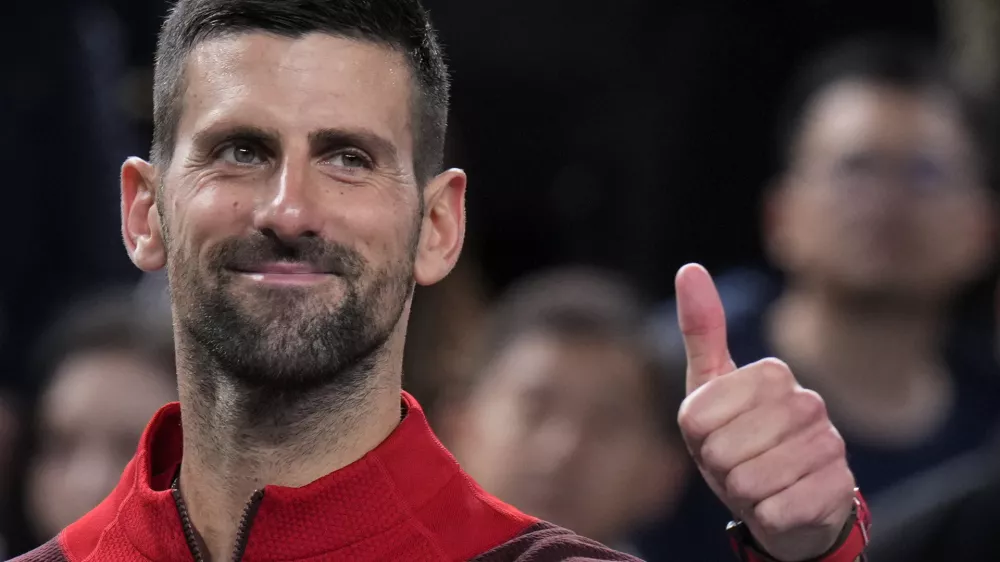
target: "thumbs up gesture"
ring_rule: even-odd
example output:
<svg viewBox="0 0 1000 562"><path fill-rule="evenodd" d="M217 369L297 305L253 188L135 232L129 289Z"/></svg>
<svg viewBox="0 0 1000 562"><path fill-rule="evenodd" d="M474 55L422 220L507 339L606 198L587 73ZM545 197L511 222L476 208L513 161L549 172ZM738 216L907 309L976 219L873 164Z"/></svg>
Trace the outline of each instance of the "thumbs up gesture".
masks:
<svg viewBox="0 0 1000 562"><path fill-rule="evenodd" d="M679 271L676 280L678 314L687 356L687 397L679 411L679 424L687 446L702 474L713 491L750 530L759 547L778 560L796 562L820 556L832 547L851 514L855 481L846 461L844 441L831 423L821 396L800 386L786 364L772 357L738 368L730 356L726 336L726 321L720 297L708 272L699 265L687 265Z"/></svg>

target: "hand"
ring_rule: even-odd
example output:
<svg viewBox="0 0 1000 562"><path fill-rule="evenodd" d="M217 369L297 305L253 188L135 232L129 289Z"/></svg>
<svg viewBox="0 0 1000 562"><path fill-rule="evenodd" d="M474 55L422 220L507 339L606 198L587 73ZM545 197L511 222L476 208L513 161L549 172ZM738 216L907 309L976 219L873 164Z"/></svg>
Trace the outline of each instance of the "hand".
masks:
<svg viewBox="0 0 1000 562"><path fill-rule="evenodd" d="M852 510L855 481L846 461L844 441L830 421L821 396L800 386L786 364L771 357L738 369L730 356L726 336L726 321L720 297L708 272L699 265L688 265L680 270L676 279L678 315L687 355L687 397L678 413L681 431L697 466L713 491L750 530L758 544L769 555L782 561L793 562L815 558L830 550L846 523Z"/></svg>

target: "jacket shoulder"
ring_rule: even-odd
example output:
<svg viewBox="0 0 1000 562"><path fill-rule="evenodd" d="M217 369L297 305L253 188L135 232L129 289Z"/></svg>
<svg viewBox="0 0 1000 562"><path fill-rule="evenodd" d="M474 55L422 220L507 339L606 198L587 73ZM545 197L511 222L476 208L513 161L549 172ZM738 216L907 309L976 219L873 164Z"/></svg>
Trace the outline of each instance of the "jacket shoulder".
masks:
<svg viewBox="0 0 1000 562"><path fill-rule="evenodd" d="M57 538L52 539L34 550L14 558L11 562L69 562L62 549Z"/></svg>
<svg viewBox="0 0 1000 562"><path fill-rule="evenodd" d="M597 542L580 536L570 531L548 523L541 522L530 527L509 541L475 558L472 562L642 562L637 558L611 549Z"/></svg>

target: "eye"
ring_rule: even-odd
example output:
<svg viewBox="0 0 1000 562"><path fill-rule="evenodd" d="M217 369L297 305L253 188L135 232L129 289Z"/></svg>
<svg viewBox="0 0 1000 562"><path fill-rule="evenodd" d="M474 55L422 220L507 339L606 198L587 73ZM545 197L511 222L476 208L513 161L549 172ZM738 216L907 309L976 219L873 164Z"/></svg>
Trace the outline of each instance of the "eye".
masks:
<svg viewBox="0 0 1000 562"><path fill-rule="evenodd" d="M252 166L262 164L264 159L260 150L251 144L245 143L237 143L226 147L220 152L220 158L226 162L240 166Z"/></svg>
<svg viewBox="0 0 1000 562"><path fill-rule="evenodd" d="M863 154L852 154L842 159L838 164L838 170L842 175L851 176L868 176L877 168L877 162L871 155Z"/></svg>
<svg viewBox="0 0 1000 562"><path fill-rule="evenodd" d="M907 170L908 184L919 189L928 191L947 186L949 178L946 165L933 158L922 156L914 158L908 163Z"/></svg>
<svg viewBox="0 0 1000 562"><path fill-rule="evenodd" d="M332 154L325 162L337 167L355 170L371 169L373 166L369 158L361 153L356 151L343 151Z"/></svg>

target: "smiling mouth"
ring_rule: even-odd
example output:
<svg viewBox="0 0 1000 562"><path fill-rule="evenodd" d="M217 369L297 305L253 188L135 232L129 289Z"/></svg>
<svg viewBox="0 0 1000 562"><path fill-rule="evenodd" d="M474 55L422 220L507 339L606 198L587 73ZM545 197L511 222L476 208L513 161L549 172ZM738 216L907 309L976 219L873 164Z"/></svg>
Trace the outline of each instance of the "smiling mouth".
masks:
<svg viewBox="0 0 1000 562"><path fill-rule="evenodd" d="M336 273L322 269L312 264L289 262L274 262L242 267L236 267L229 269L239 276L256 283L275 285L309 285L325 281L336 276Z"/></svg>

